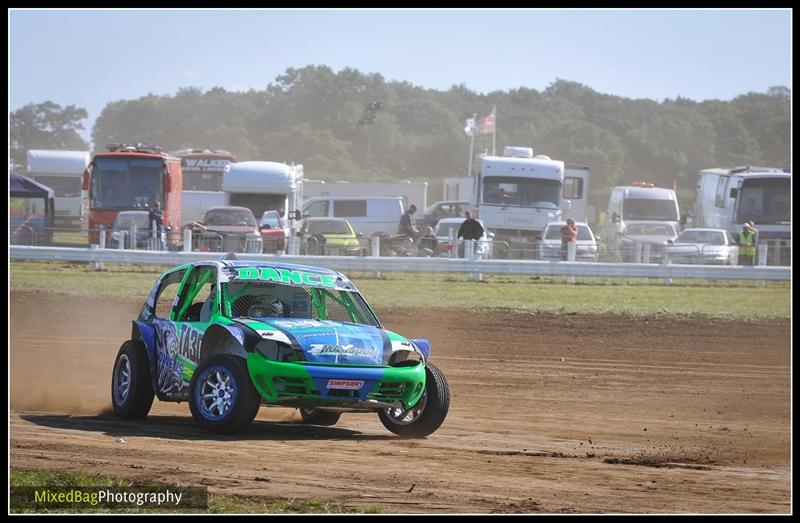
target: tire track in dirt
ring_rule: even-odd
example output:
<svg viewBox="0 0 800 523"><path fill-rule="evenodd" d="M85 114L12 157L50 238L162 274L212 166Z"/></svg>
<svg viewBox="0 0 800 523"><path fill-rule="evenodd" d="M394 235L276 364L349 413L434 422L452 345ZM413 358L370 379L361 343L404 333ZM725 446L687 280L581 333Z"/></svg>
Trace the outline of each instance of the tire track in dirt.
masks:
<svg viewBox="0 0 800 523"><path fill-rule="evenodd" d="M559 316L498 311L398 310L378 311L388 328L415 337L427 337L433 342L432 358L446 373L452 390L451 412L441 429L425 440L402 440L388 433L374 415L345 414L335 428L311 427L299 424L295 410L262 408L257 421L240 435L225 438L205 433L194 424L186 405L155 403L151 416L143 423L122 422L109 416L110 371L117 348L130 334L130 321L138 312L140 300L87 299L76 305L74 297L13 292L11 298L11 467L58 468L124 476L136 480L208 485L212 491L287 498L319 497L402 512L547 512L786 513L789 509L789 320L730 321L702 318L630 318L615 316Z"/></svg>

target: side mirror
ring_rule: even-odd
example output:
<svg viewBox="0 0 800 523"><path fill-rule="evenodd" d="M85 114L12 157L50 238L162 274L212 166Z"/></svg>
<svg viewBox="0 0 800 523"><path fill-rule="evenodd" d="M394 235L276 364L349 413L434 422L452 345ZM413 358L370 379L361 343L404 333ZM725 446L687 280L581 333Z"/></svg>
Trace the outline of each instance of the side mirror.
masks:
<svg viewBox="0 0 800 523"><path fill-rule="evenodd" d="M620 218L618 213L614 212L612 214L612 222L614 223L618 223L620 222Z"/></svg>
<svg viewBox="0 0 800 523"><path fill-rule="evenodd" d="M493 239L495 237L495 233L491 232L490 231L487 235L488 238Z"/></svg>
<svg viewBox="0 0 800 523"><path fill-rule="evenodd" d="M293 214L294 215L290 216L290 219L295 219L293 220L300 221L304 217L301 212L301 211L296 209Z"/></svg>
<svg viewBox="0 0 800 523"><path fill-rule="evenodd" d="M682 214L680 218L680 221L681 225L685 225L687 221L687 214Z"/></svg>
<svg viewBox="0 0 800 523"><path fill-rule="evenodd" d="M669 244L674 244L674 241L671 239L670 239L666 242Z"/></svg>
<svg viewBox="0 0 800 523"><path fill-rule="evenodd" d="M90 171L88 167L84 170L82 180L82 190L89 190L89 173Z"/></svg>
<svg viewBox="0 0 800 523"><path fill-rule="evenodd" d="M363 237L364 233L362 232L357 232L356 237L360 238Z"/></svg>
<svg viewBox="0 0 800 523"><path fill-rule="evenodd" d="M171 192L172 188L172 177L168 170L165 172L164 181L164 191L167 192Z"/></svg>

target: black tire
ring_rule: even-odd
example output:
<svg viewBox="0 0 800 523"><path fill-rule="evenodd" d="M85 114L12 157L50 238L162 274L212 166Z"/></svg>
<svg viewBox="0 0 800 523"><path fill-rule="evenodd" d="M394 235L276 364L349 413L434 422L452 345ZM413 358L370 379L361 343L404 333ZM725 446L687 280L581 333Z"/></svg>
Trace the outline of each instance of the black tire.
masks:
<svg viewBox="0 0 800 523"><path fill-rule="evenodd" d="M155 396L151 378L148 355L144 345L141 341L127 340L119 349L112 372L112 388L111 392L113 412L118 417L122 419L146 419Z"/></svg>
<svg viewBox="0 0 800 523"><path fill-rule="evenodd" d="M303 423L324 426L333 426L338 422L341 416L341 412L321 411L317 409L304 409L299 409L303 422Z"/></svg>
<svg viewBox="0 0 800 523"><path fill-rule="evenodd" d="M386 409L378 412L380 420L387 429L397 435L410 438L423 438L435 432L443 422L448 412L450 396L449 388L446 378L440 369L431 363L426 364L426 387L422 397L414 407L408 410L396 409ZM402 366L404 362L400 362L397 366Z"/></svg>
<svg viewBox="0 0 800 523"><path fill-rule="evenodd" d="M228 354L215 354L203 360L194 373L190 384L189 403L192 415L201 426L214 433L229 434L237 432L253 421L261 404L261 397L251 382L244 358ZM218 397L203 398L204 395L219 394Z"/></svg>

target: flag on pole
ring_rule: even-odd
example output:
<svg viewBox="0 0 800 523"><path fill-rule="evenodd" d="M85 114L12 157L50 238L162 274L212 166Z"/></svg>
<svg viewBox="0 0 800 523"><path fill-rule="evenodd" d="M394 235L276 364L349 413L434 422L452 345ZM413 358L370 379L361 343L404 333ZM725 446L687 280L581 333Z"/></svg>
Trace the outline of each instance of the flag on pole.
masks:
<svg viewBox="0 0 800 523"><path fill-rule="evenodd" d="M478 129L480 134L487 134L495 132L495 116L494 111L487 116L480 119L478 123Z"/></svg>
<svg viewBox="0 0 800 523"><path fill-rule="evenodd" d="M464 129L466 135L471 137L474 136L475 131L476 121L474 117L466 119L466 125Z"/></svg>

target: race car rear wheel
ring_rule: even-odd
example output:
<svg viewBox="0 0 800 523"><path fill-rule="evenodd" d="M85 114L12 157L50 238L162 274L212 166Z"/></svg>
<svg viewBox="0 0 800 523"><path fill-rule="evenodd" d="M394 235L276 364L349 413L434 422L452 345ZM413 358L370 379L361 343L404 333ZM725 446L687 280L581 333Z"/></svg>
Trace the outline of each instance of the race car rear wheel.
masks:
<svg viewBox="0 0 800 523"><path fill-rule="evenodd" d="M333 426L339 421L341 414L338 412L322 411L313 408L307 409L302 408L299 409L303 422L309 424L325 426Z"/></svg>
<svg viewBox="0 0 800 523"><path fill-rule="evenodd" d="M420 400L411 409L396 408L383 410L378 413L380 420L387 429L400 436L412 438L423 438L435 432L443 422L449 409L449 388L446 378L439 368L430 363L426 364L426 388Z"/></svg>
<svg viewBox="0 0 800 523"><path fill-rule="evenodd" d="M193 416L200 425L212 432L229 434L241 430L255 418L261 403L261 397L251 382L244 359L228 354L218 354L209 357L202 361L194 373L190 385L189 405Z"/></svg>
<svg viewBox="0 0 800 523"><path fill-rule="evenodd" d="M148 414L154 399L154 392L151 380L147 353L144 344L140 341L128 340L121 346L115 361L112 377L112 405L115 415L123 419L144 419Z"/></svg>

